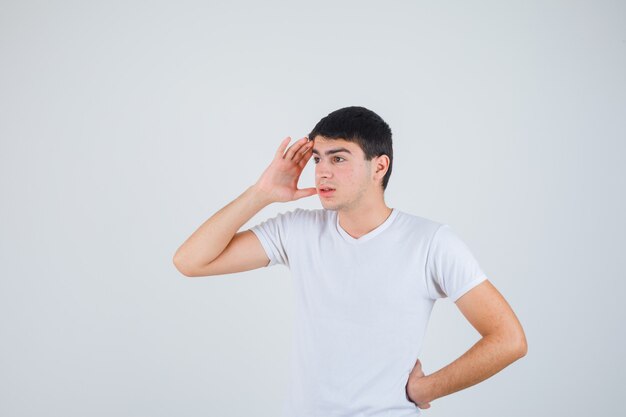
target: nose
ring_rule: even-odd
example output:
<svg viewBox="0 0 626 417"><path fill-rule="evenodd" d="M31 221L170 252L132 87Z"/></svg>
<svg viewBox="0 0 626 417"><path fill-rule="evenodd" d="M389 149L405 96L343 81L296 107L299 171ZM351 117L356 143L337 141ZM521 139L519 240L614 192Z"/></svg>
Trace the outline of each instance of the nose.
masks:
<svg viewBox="0 0 626 417"><path fill-rule="evenodd" d="M327 178L331 178L332 177L332 173L329 164L326 163L321 160L315 165L315 172L317 179Z"/></svg>

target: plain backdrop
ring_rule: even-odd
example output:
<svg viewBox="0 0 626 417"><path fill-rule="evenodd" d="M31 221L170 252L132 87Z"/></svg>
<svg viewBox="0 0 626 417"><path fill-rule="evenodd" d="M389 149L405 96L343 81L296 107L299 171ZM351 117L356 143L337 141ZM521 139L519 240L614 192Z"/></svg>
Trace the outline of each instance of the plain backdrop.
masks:
<svg viewBox="0 0 626 417"><path fill-rule="evenodd" d="M4 1L0 5L0 416L25 416L278 416L285 388L292 323L291 276L283 266L212 277L186 278L171 263L175 250L200 224L258 180L284 137L301 138L328 112L350 105L364 106L378 113L392 127L394 147L393 169L385 199L388 206L450 225L468 244L490 279L512 306L527 333L528 355L482 383L432 402L424 416L604 416L624 414L625 370L625 251L626 5L623 1L306 1L106 1ZM471 347L480 337L449 299L436 302L420 359L427 375L447 365ZM264 207L244 228L295 207L322 208L318 196ZM300 179L300 188L314 186L314 166L309 162Z"/></svg>

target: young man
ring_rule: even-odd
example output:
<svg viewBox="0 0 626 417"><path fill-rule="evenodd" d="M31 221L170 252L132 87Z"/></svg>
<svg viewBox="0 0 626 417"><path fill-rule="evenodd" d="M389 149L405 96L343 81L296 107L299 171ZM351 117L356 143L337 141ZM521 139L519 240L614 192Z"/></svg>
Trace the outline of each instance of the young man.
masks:
<svg viewBox="0 0 626 417"><path fill-rule="evenodd" d="M362 107L348 107L332 112L321 120L310 134L288 147L289 136L282 141L272 161L256 183L202 224L175 253L174 263L180 272L190 277L226 274L281 264L291 269L296 300L289 392L283 410L283 417L358 416L417 416L436 399L473 385L491 376L526 354L527 346L524 331L510 306L488 279L466 245L447 225L390 208L385 204L384 194L391 172L393 155L390 127L375 113ZM434 373L425 375L418 357L434 302L441 297L450 297L482 338L458 359ZM297 200L315 194L319 195L323 209L297 209L282 213L243 232L238 229L269 203ZM301 172L313 155L315 165L316 188L297 189Z"/></svg>

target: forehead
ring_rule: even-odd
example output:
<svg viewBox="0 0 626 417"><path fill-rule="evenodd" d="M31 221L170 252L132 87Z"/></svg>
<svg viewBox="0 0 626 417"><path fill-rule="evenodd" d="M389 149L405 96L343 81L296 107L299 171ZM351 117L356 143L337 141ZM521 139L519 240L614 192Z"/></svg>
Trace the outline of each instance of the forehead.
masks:
<svg viewBox="0 0 626 417"><path fill-rule="evenodd" d="M333 151L332 153L339 153L339 149L344 149L349 152L341 151L347 153L354 155L362 154L362 151L358 144L342 139L330 139L317 135L314 139L313 153L319 155L325 155L326 152Z"/></svg>

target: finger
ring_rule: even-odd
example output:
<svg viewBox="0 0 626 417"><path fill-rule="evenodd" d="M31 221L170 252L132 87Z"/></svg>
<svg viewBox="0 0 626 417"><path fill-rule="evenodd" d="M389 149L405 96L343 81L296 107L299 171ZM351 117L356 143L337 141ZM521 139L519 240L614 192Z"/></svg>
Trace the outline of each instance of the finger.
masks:
<svg viewBox="0 0 626 417"><path fill-rule="evenodd" d="M291 139L291 137L289 136L283 139L283 140L280 144L276 152L275 156L278 157L278 156L282 157L287 146Z"/></svg>
<svg viewBox="0 0 626 417"><path fill-rule="evenodd" d="M310 143L305 143L296 153L293 159L294 162L298 163L300 162L308 156L310 156L312 148L312 144Z"/></svg>
<svg viewBox="0 0 626 417"><path fill-rule="evenodd" d="M289 160L293 159L293 158L296 153L303 145L307 143L307 137L304 137L299 140L292 145L287 151L284 157L284 159Z"/></svg>
<svg viewBox="0 0 626 417"><path fill-rule="evenodd" d="M304 168L312 156L313 155L312 151L312 147L313 146L309 147L303 155L302 159L298 162L301 168Z"/></svg>
<svg viewBox="0 0 626 417"><path fill-rule="evenodd" d="M287 151L286 156L285 154L285 159L290 159L296 162L299 160L299 153L302 149L302 148L308 144L308 140L305 136L293 144Z"/></svg>

